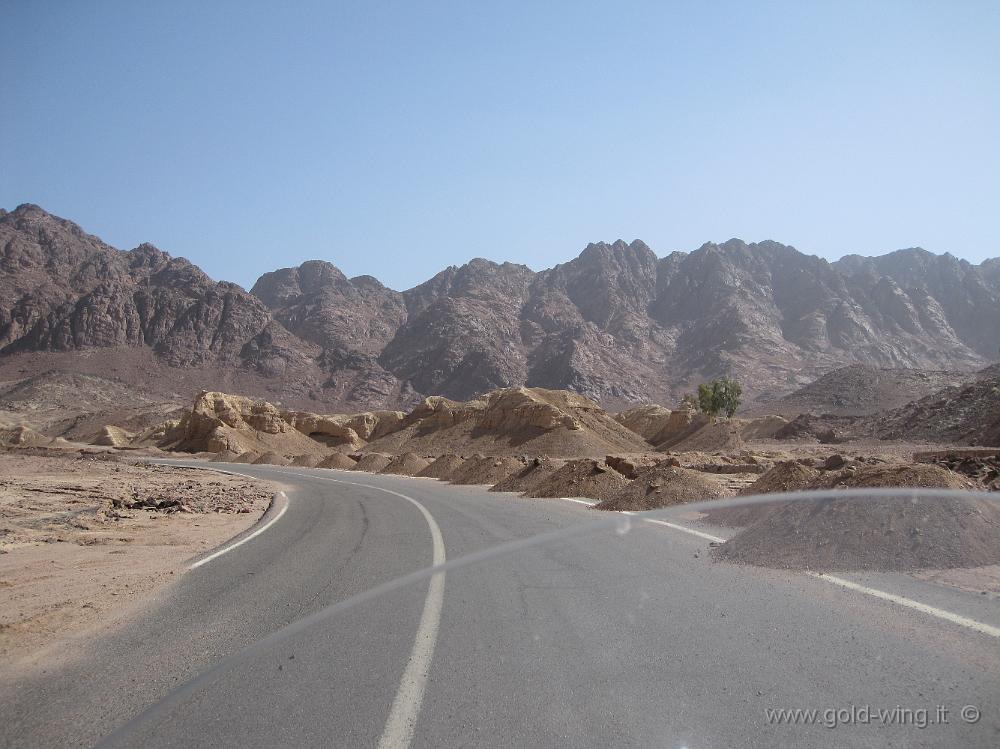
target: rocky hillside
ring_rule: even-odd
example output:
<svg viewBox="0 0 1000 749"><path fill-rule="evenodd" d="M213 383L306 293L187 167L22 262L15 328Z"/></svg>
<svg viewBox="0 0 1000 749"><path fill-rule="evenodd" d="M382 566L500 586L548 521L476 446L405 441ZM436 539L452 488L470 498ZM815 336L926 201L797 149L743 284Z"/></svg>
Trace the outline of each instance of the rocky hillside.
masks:
<svg viewBox="0 0 1000 749"><path fill-rule="evenodd" d="M811 383L779 399L760 405L758 410L793 416L805 412L843 416L865 415L896 408L929 395L943 388L961 384L973 377L972 373L904 368L881 368L862 365L850 365L829 372Z"/></svg>
<svg viewBox="0 0 1000 749"><path fill-rule="evenodd" d="M975 378L964 384L944 388L931 395L875 417L873 431L880 439L906 439L933 442L1000 447L1000 365L994 365L978 373Z"/></svg>
<svg viewBox="0 0 1000 749"><path fill-rule="evenodd" d="M280 392L284 401L314 403L317 409L411 406L427 393L463 400L493 389L524 386L574 390L615 409L639 402L672 403L702 379L728 374L744 380L747 395L777 398L846 363L873 367L972 370L996 358L1000 303L1000 274L996 260L975 266L950 256L909 249L878 258L847 257L833 264L774 242L707 244L692 253L675 252L661 259L641 241L591 244L574 260L537 273L524 266L479 259L445 270L413 289L397 293L368 275L349 279L330 263L314 261L263 275L249 294L234 284L212 281L194 265L146 245L123 253L35 206L26 205L0 217L0 370L17 358L39 352L83 352L114 348L114 362L127 350L152 352L161 379L198 368L201 387Z"/></svg>

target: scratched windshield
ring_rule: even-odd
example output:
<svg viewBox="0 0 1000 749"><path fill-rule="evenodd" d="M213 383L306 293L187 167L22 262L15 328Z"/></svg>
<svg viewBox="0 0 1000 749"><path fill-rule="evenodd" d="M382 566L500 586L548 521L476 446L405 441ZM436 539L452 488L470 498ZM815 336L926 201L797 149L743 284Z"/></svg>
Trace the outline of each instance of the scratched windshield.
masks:
<svg viewBox="0 0 1000 749"><path fill-rule="evenodd" d="M1000 503L989 493L942 490L843 490L685 503L650 512L596 510L583 498L543 500L398 477L323 472L323 479L304 479L287 493L293 506L324 480L327 500L355 539L354 547L335 550L340 563L335 580L299 560L277 558L249 572L223 557L194 571L197 584L237 589L254 579L261 621L228 620L224 626L260 632L262 637L203 672L192 667L188 683L161 686L162 699L107 739L106 746L382 746L386 747L487 746L994 746L1000 723ZM279 526L258 539L259 543L283 543ZM313 591L315 605L301 605L303 587Z"/></svg>

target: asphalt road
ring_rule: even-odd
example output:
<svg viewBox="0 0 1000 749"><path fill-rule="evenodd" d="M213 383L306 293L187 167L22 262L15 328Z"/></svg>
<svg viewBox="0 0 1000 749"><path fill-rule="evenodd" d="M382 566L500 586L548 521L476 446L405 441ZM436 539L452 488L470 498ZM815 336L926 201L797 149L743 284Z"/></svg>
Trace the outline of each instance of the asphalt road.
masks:
<svg viewBox="0 0 1000 749"><path fill-rule="evenodd" d="M224 664L194 689L166 703L113 739L120 746L519 746L649 746L653 747L806 746L1000 746L1000 638L806 575L735 566L711 561L706 538L559 500L530 500L427 480L312 469L240 465L234 471L283 481L289 500L287 511L254 539L188 572L146 612L113 633L87 643L66 667L30 679L0 684L0 746L92 746L189 680ZM999 627L998 601L900 576L868 576L855 580ZM266 638L297 620L446 559L446 570L340 609L283 639ZM818 709L817 725L774 725L768 709ZM464 565L462 557L545 533L558 537ZM966 705L979 709L978 722L962 720ZM228 658L253 646L247 658Z"/></svg>

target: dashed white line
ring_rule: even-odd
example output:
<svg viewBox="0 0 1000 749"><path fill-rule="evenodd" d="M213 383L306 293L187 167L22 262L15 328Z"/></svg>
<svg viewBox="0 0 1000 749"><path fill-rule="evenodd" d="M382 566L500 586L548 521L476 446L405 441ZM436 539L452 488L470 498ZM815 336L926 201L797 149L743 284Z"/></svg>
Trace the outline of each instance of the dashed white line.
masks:
<svg viewBox="0 0 1000 749"><path fill-rule="evenodd" d="M824 582L890 602L973 630L1000 639L1000 628L902 596L867 586L839 577L823 573L804 571L805 575ZM640 518L646 522L667 527L716 543L724 543L726 539L678 524L651 518ZM574 498L563 498L569 501L590 506L597 504ZM631 515L638 514L630 511L622 511L622 514Z"/></svg>
<svg viewBox="0 0 1000 749"><path fill-rule="evenodd" d="M208 556L190 565L189 570L197 568L244 544L263 533L281 518L288 509L287 496L282 492L278 492L276 496L280 496L285 499L285 503L273 518L250 534L239 540L220 549Z"/></svg>

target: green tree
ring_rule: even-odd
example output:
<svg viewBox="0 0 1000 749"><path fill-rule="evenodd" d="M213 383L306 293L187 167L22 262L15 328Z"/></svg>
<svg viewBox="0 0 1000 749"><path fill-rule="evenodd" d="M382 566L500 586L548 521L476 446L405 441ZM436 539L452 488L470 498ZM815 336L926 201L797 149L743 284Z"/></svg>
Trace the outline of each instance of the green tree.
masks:
<svg viewBox="0 0 1000 749"><path fill-rule="evenodd" d="M698 403L700 410L714 418L723 412L729 419L733 416L741 403L742 387L736 380L729 378L721 378L708 383L700 384L698 388Z"/></svg>

